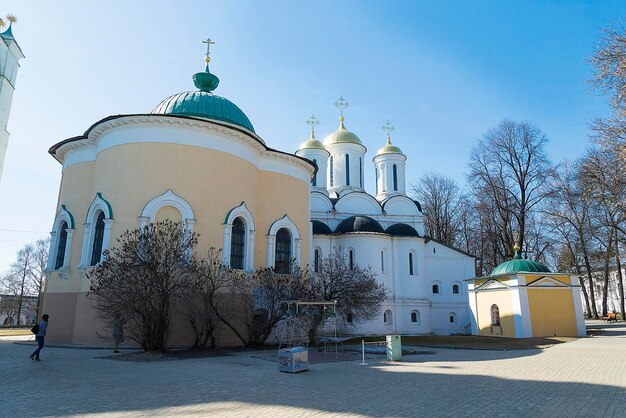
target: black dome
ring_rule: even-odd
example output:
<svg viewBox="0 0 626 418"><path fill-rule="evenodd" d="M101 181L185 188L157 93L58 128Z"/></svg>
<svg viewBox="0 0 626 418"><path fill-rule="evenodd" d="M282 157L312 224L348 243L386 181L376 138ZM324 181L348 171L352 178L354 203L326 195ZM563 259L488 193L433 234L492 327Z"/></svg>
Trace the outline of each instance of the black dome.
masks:
<svg viewBox="0 0 626 418"><path fill-rule="evenodd" d="M328 225L322 222L317 220L313 220L312 223L313 234L331 234L332 232Z"/></svg>
<svg viewBox="0 0 626 418"><path fill-rule="evenodd" d="M391 226L387 228L386 233L391 235L398 236L415 236L419 237L418 232L411 226L407 224L401 223L391 225Z"/></svg>
<svg viewBox="0 0 626 418"><path fill-rule="evenodd" d="M369 217L365 216L353 216L343 220L337 227L335 232L339 233L360 232L374 232L383 233L384 230L380 224L375 220Z"/></svg>

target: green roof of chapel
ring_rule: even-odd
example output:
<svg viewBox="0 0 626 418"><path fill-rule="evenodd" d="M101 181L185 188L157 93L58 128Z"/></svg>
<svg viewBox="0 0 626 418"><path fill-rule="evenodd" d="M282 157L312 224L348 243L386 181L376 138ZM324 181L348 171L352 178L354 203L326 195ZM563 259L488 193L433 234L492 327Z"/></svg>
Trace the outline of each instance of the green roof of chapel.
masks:
<svg viewBox="0 0 626 418"><path fill-rule="evenodd" d="M525 273L550 273L550 270L545 266L533 260L523 259L517 250L513 259L506 261L499 265L491 272L491 276L518 273L520 272Z"/></svg>

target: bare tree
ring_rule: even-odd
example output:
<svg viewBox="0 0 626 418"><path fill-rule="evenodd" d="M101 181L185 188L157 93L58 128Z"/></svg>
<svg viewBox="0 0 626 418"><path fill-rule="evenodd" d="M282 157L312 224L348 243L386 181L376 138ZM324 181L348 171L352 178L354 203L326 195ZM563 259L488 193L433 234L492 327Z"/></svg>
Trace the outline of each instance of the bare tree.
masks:
<svg viewBox="0 0 626 418"><path fill-rule="evenodd" d="M578 259L579 253L582 257L582 263L585 268L590 299L587 295L584 279L580 276L581 285L586 302L588 313L598 319L598 313L595 301L595 295L589 246L594 233L591 221L591 209L592 203L590 195L584 192L584 188L579 178L579 169L570 163L564 162L554 174L551 181L552 193L549 200L542 207L542 212L547 218L562 242L566 243L574 259ZM576 268L580 271L580 264L576 262Z"/></svg>
<svg viewBox="0 0 626 418"><path fill-rule="evenodd" d="M527 231L527 222L529 214L549 193L546 183L551 172L551 166L544 149L548 141L542 131L527 122L518 122L504 120L494 129L490 130L472 151L470 162L470 174L468 179L475 189L487 195L496 210L495 214L499 219L498 231L503 241L507 243L505 258L512 257L514 240L510 233L515 231L519 234L518 239L521 244L525 242Z"/></svg>
<svg viewBox="0 0 626 418"><path fill-rule="evenodd" d="M117 313L127 320L127 328L129 336L147 351L166 350L174 306L193 279L195 258L194 250L197 244L198 235L184 230L184 224L167 220L136 229L125 231L117 240L116 246L105 252L102 261L86 274L91 283L88 297L93 301L97 317L108 325Z"/></svg>
<svg viewBox="0 0 626 418"><path fill-rule="evenodd" d="M314 301L337 301L337 311L345 317L350 316L354 323L370 320L379 315L382 302L386 299L388 292L384 285L378 282L376 274L369 268L365 268L358 265L351 266L342 250L337 248L333 253L321 258L318 264L318 271L312 274L310 298ZM324 318L322 306L312 306L306 311L310 318L309 341L315 341L316 332Z"/></svg>
<svg viewBox="0 0 626 418"><path fill-rule="evenodd" d="M40 314L39 310L41 302L41 297L43 293L46 279L46 271L48 260L48 254L50 242L49 238L44 240L38 240L34 246L34 258L30 272L30 279L28 282L28 288L29 294L37 296L36 318L39 318Z"/></svg>
<svg viewBox="0 0 626 418"><path fill-rule="evenodd" d="M595 133L595 138L604 148L613 150L615 154L620 157L622 169L623 171L623 164L626 160L626 31L621 22L617 21L604 31L596 46L596 50L591 59L594 73L590 83L595 89L609 96L609 102L611 109L611 116L603 118L597 117L591 126Z"/></svg>
<svg viewBox="0 0 626 418"><path fill-rule="evenodd" d="M453 245L460 228L461 218L461 201L462 197L460 188L454 180L441 175L430 172L423 175L417 184L412 185L412 189L423 209L426 233L429 236L448 245Z"/></svg>

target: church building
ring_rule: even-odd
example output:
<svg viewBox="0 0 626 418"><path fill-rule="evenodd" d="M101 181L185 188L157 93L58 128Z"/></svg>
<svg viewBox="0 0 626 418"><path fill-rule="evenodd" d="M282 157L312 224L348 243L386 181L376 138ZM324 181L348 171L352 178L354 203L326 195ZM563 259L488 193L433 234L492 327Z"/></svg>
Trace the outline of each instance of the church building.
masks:
<svg viewBox="0 0 626 418"><path fill-rule="evenodd" d="M469 333L467 293L464 280L474 275L474 257L426 237L420 205L406 195L405 165L408 157L391 142L391 127L373 159L377 179L375 195L368 194L364 187L364 171L373 164L365 158L367 150L355 133L346 130L343 112L347 104L342 98L336 102L341 111L338 129L320 142L315 137L315 129L295 153L276 150L255 132L252 122L234 103L213 93L220 81L209 69L209 53L207 49L205 70L192 76L197 90L175 94L163 100L152 112L111 116L95 122L84 134L63 140L50 148L49 153L63 166L56 216L52 227L47 284L42 307L55 321L48 334L51 340L81 343L97 342L96 331L99 327L87 294L90 284L83 274L102 260L102 255L124 231L166 218L181 221L187 230L200 233L199 252L212 247L223 248L223 263L248 272L264 266L284 272L292 261L315 270L320 258L341 247L352 265L370 266L390 292L377 319L348 328L352 334L437 334ZM311 119L312 129L318 121ZM227 177L229 182L215 181Z"/></svg>
<svg viewBox="0 0 626 418"><path fill-rule="evenodd" d="M13 96L15 89L17 74L19 67L18 63L24 56L12 33L12 25L13 17L9 16L11 19L9 26L4 32L0 33L0 179L1 181L4 165L4 161L8 145L9 135L7 127Z"/></svg>

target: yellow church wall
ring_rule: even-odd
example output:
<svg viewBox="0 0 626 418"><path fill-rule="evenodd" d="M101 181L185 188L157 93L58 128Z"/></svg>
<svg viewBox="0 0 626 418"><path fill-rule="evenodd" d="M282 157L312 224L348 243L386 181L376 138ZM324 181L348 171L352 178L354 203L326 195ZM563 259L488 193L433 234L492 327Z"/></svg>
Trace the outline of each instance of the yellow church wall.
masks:
<svg viewBox="0 0 626 418"><path fill-rule="evenodd" d="M576 321L571 288L564 288L562 289L550 287L546 288L535 287L528 287L528 297L530 314L531 318L533 335L535 337L548 336L577 336Z"/></svg>
<svg viewBox="0 0 626 418"><path fill-rule="evenodd" d="M301 249L301 260L308 263L309 184L290 176L260 170L245 160L227 153L190 146L161 143L122 144L105 150L98 155L93 193L99 192L111 203L114 220L111 233L112 238L119 236L124 230L137 228L142 210L149 201L171 188L174 193L187 201L193 209L195 216L194 231L200 233L199 244L200 249L212 246L221 248L223 240L223 222L229 211L244 201L255 219L255 268L265 266L267 255L267 233L271 224L287 214L297 226L302 240Z"/></svg>
<svg viewBox="0 0 626 418"><path fill-rule="evenodd" d="M57 213L61 205L65 205L67 210L71 213L74 219L75 228L70 253L70 264L71 268L67 277L63 279L59 278L59 271L51 272L45 288L47 292L75 292L80 291L83 281L80 273L76 267L80 261L85 220L86 214L91 203L95 196L92 192L92 188L94 169L95 164L91 162L73 165L64 170L60 186Z"/></svg>
<svg viewBox="0 0 626 418"><path fill-rule="evenodd" d="M170 206L164 206L158 210L155 217L155 221L159 222L168 219L177 222L181 221L181 215L178 209L174 207Z"/></svg>
<svg viewBox="0 0 626 418"><path fill-rule="evenodd" d="M476 294L477 306L477 316L479 335L490 336L494 336L515 337L514 315L512 293L509 289L498 290L480 291ZM498 305L500 316L500 327L495 326L491 327L491 306L494 304Z"/></svg>

